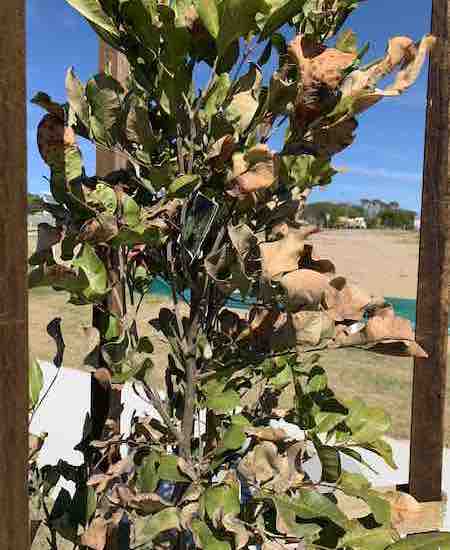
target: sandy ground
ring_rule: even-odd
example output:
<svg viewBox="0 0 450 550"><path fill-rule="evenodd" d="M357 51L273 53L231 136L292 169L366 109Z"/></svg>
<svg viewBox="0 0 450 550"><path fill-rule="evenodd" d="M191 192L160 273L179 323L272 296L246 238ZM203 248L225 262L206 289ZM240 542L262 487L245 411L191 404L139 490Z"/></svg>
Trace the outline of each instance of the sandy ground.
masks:
<svg viewBox="0 0 450 550"><path fill-rule="evenodd" d="M313 256L330 259L335 264L338 274L347 277L350 281L359 285L366 290L374 294L402 298L416 298L419 240L418 232L370 230L324 230L309 239L314 246Z"/></svg>

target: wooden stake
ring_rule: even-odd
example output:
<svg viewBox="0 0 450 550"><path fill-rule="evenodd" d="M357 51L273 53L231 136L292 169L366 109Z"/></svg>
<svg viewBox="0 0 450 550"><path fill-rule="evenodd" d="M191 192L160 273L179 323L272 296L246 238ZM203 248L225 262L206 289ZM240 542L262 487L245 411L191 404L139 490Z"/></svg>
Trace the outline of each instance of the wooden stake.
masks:
<svg viewBox="0 0 450 550"><path fill-rule="evenodd" d="M25 31L24 0L11 0L2 4L0 22L0 196L0 397L0 549L5 550L26 550L28 546L28 501L27 480L28 444L28 336L26 267L27 263L27 206L26 151Z"/></svg>
<svg viewBox="0 0 450 550"><path fill-rule="evenodd" d="M433 0L432 17L432 34L439 39L430 59L424 174L422 202L416 336L419 343L429 354L429 359L415 359L414 370L409 490L414 497L423 502L441 500L442 471L444 436L444 414L447 366L448 317L449 307L448 301L449 239L449 78L449 48L448 35L450 12L450 0Z"/></svg>
<svg viewBox="0 0 450 550"><path fill-rule="evenodd" d="M121 319L125 316L124 306L125 284L121 277L121 264L120 251L114 250L108 250L102 258L108 269L108 284L113 290L108 296L103 305L102 309L93 307L93 325L99 329L102 339L104 335L105 319L111 314ZM120 418L122 409L121 398L121 391L116 389L112 390L93 375L91 386L91 412L93 431L93 436L101 438L105 420L109 419L114 422L120 433ZM126 58L100 40L99 53L99 66L100 72L109 71L116 80L124 84L129 74L129 66ZM96 170L97 176L106 176L112 172L127 168L126 158L116 153L97 149ZM129 534L129 527L126 522L122 522L118 527L110 526L108 533L105 550L116 550L129 548L130 539ZM116 453L109 457L110 461L117 461L121 456L118 448Z"/></svg>

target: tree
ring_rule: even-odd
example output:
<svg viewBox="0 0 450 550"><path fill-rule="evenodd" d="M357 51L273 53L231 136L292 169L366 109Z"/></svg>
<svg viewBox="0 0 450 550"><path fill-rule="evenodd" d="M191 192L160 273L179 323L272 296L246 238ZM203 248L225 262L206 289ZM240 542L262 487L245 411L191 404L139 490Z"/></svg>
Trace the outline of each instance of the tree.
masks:
<svg viewBox="0 0 450 550"><path fill-rule="evenodd" d="M72 304L96 304L101 318L87 332L89 347L86 361L106 390L130 380L158 415L134 419L130 436L125 438L102 417L87 421L80 448L86 463L77 469L67 465L31 470L34 493L48 507L47 493L61 475L76 481L75 497L61 491L45 520L55 540L56 531L79 546L102 550L108 542L108 530L126 517L133 523L143 522L144 547L231 549L260 545L265 550L282 547L345 548L407 548L391 524L389 503L374 491L362 476L342 471L342 455L363 462L353 446L363 447L392 463L392 453L383 436L390 424L389 416L357 399L341 401L330 388L317 351L332 347L359 346L383 353L424 356L409 323L396 317L392 308L337 277L331 261L314 259L306 239L315 229L302 226L303 208L312 188L329 184L336 173L330 159L353 142L357 116L386 96L397 96L413 83L434 39L428 36L417 44L404 36L391 39L384 59L362 67L367 48L358 49L356 36L348 30L340 34L334 46L328 46L359 2L352 0L308 2L259 0L125 1L69 0L104 40L126 55L132 72L125 87L106 74L96 75L84 85L70 69L66 77L68 104L58 105L42 92L33 100L48 111L38 128L39 151L50 167L56 228L40 227L39 254L33 255L30 286L48 285L68 293ZM151 340L136 328L141 303L157 276L170 284L174 307L162 309L152 323L167 341L169 351L163 398L155 387ZM126 155L128 168L101 178L85 176L76 135ZM335 490L366 502L371 513L367 519L350 520L337 503ZM229 308L235 292L250 306L245 320ZM282 150L270 150L270 137L288 123ZM375 87L377 82L399 67L394 84L384 91ZM316 478L307 474L303 465L313 455L320 464ZM38 405L40 370L33 364L33 404ZM59 345L58 364L63 362L59 322L49 327ZM52 248L60 242L66 265L55 261ZM120 458L120 445L126 445L128 453Z"/></svg>

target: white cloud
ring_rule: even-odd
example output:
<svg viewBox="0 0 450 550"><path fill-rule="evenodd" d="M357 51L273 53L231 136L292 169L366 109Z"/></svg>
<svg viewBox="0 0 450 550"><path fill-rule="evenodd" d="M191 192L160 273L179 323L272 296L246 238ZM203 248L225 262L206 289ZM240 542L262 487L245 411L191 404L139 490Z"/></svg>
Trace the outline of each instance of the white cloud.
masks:
<svg viewBox="0 0 450 550"><path fill-rule="evenodd" d="M422 179L422 174L418 172L413 172L389 170L382 168L375 168L356 165L342 166L343 171L352 174L374 179L376 178L393 181L397 181L407 183L420 183Z"/></svg>

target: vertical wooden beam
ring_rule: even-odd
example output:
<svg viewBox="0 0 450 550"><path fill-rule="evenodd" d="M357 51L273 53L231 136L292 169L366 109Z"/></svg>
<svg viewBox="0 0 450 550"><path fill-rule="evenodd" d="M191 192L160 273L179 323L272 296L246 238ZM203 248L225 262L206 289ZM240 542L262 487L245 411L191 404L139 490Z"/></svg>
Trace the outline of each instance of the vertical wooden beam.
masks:
<svg viewBox="0 0 450 550"><path fill-rule="evenodd" d="M99 329L102 337L104 332L105 310L121 319L125 315L124 306L125 285L121 277L121 252L116 250L108 250L102 257L107 267L108 272L109 286L115 290L106 299L102 309L94 307L93 312L93 325ZM120 431L120 419L122 408L120 389L110 389L93 375L91 386L91 416L93 420L93 432L100 430L106 418L115 422ZM100 40L99 51L99 72L108 72L118 81L124 85L129 74L129 67L127 59L109 46ZM113 152L97 149L96 158L96 174L101 177L127 167L126 157ZM105 550L116 550L129 548L130 540L129 525L124 519L118 527L109 527ZM118 449L114 456L109 457L113 461L121 459ZM101 437L101 434L94 433L94 437ZM120 183L116 190L120 195Z"/></svg>
<svg viewBox="0 0 450 550"><path fill-rule="evenodd" d="M25 31L24 0L9 0L0 7L0 164L0 260L0 549L5 550L26 550L28 546L28 502L27 479L28 442L28 342L26 264L27 266L27 215L26 150Z"/></svg>
<svg viewBox="0 0 450 550"><path fill-rule="evenodd" d="M414 369L409 490L421 502L441 500L442 468L443 462L445 393L446 389L449 297L449 189L449 48L448 35L450 12L450 0L433 0L432 15L432 33L439 40L431 56L429 72L428 98L421 222L416 336L419 343L429 354L428 359L415 359Z"/></svg>
<svg viewBox="0 0 450 550"><path fill-rule="evenodd" d="M104 72L107 67L110 71L112 76L118 81L124 84L129 74L129 65L126 57L122 55L102 41L100 41L99 48L99 68L100 72ZM103 176L113 171L126 168L127 162L125 157L116 153L112 153L108 151L97 149L96 170L98 176Z"/></svg>

